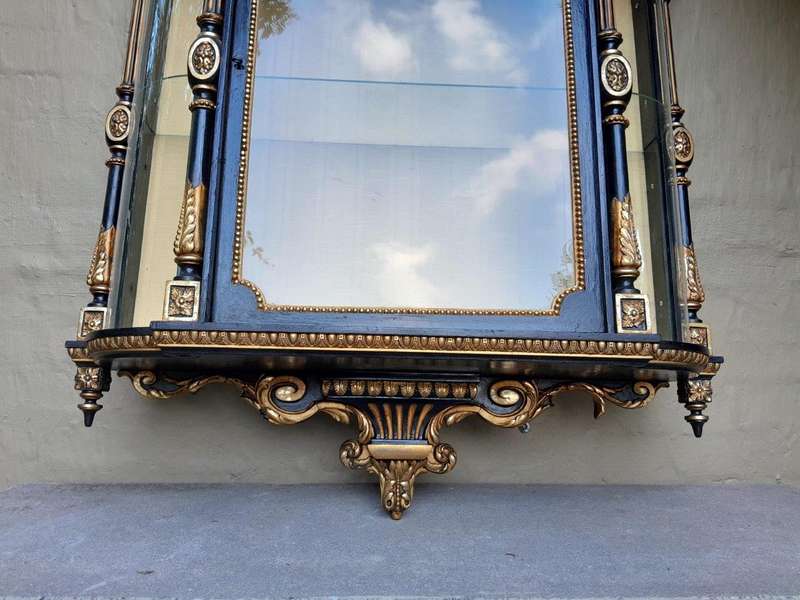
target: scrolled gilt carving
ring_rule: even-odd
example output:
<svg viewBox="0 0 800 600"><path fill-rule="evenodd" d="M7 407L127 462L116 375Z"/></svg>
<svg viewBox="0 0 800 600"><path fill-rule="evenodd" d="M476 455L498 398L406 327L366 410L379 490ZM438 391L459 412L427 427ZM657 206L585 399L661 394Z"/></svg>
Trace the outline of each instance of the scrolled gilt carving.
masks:
<svg viewBox="0 0 800 600"><path fill-rule="evenodd" d="M363 411L355 407L339 402L322 401L316 402L306 409L301 411L289 411L281 407L277 402L286 402L293 403L299 401L305 394L306 386L302 379L291 376L262 377L258 382L255 389L255 404L265 418L270 422L277 425L292 425L300 423L319 413L328 414L334 421L344 424L354 424L358 432L358 442L367 443L373 436L373 429L371 421ZM287 388L292 391L286 392Z"/></svg>
<svg viewBox="0 0 800 600"><path fill-rule="evenodd" d="M206 186L201 183L195 187L188 180L182 201L179 216L178 227L174 243L175 263L201 264L203 256L204 217L207 198Z"/></svg>
<svg viewBox="0 0 800 600"><path fill-rule="evenodd" d="M114 246L115 234L115 226L108 227L110 228L100 230L92 255L89 268L86 279L87 284L92 292L97 293L107 293L110 289L111 274Z"/></svg>
<svg viewBox="0 0 800 600"><path fill-rule="evenodd" d="M574 391L583 391L589 393L594 403L594 417L598 418L606 413L606 402L625 409L636 409L645 407L653 400L658 390L669 385L665 383L655 383L640 381L629 386L611 387L605 387L589 383L573 382L560 384L546 390L543 395L544 399L552 404L553 398L562 393Z"/></svg>
<svg viewBox="0 0 800 600"><path fill-rule="evenodd" d="M484 399L467 395L461 399L436 397L425 403L396 396L404 383L410 383L415 391L429 392L426 384L431 383L431 394L439 384L443 396L445 383L450 388L455 382L392 380L369 381L354 379L327 380L315 390L316 397L306 398L310 388L306 380L290 375L263 376L254 385L242 379L219 375L177 379L146 370L136 372L121 371L120 375L129 378L137 392L148 398L163 399L183 393L193 393L210 384L223 383L232 385L270 422L277 425L292 425L300 423L319 413L326 414L339 423L354 425L356 437L347 440L340 446L340 460L346 467L365 470L379 478L381 504L394 519L400 518L412 501L416 477L423 473L447 473L455 467L457 460L455 449L441 440L441 430L459 423L469 416L476 415L492 425L507 428L524 426L553 405L553 398L564 391L587 391L593 399L595 417L605 414L607 402L630 410L646 406L664 383L637 382L633 385L614 387L578 382L555 383L542 391L535 381L512 379L497 381L488 386ZM384 399L384 403L366 402L363 395L371 392L376 397Z"/></svg>
<svg viewBox="0 0 800 600"><path fill-rule="evenodd" d="M237 387L241 392L243 397L251 401L254 397L254 387L240 379L219 375L205 376L182 379L176 379L147 370L133 372L124 370L117 372L119 376L128 378L136 391L142 396L149 399L167 399L180 394L189 393L194 394L206 386L214 384L228 384Z"/></svg>
<svg viewBox="0 0 800 600"><path fill-rule="evenodd" d="M459 405L448 407L433 417L429 426L428 439L432 444L439 443L439 432L442 428L454 425L473 415L477 415L492 425L505 428L519 427L531 421L552 405L548 399L540 395L537 385L532 381L505 380L494 383L489 389L489 396L490 400L501 398L508 400L515 400L516 409L506 413L494 412L481 405Z"/></svg>
<svg viewBox="0 0 800 600"><path fill-rule="evenodd" d="M612 265L615 275L637 278L642 264L638 234L635 224L631 197L627 194L622 200L614 199L612 203L611 219L612 225Z"/></svg>

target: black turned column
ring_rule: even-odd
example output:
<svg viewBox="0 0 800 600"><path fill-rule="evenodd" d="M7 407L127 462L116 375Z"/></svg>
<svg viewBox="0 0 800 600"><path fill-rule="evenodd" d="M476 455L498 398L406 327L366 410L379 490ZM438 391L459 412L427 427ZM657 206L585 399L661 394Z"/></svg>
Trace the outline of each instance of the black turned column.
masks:
<svg viewBox="0 0 800 600"><path fill-rule="evenodd" d="M625 131L629 123L624 114L631 96L632 88L632 67L619 48L624 38L616 29L612 0L598 0L600 28L598 35L605 157L609 211L611 254L611 268L614 292L617 333L652 333L649 299L635 286L642 264L642 260L638 235L635 223L629 185Z"/></svg>
<svg viewBox="0 0 800 600"><path fill-rule="evenodd" d="M93 299L81 310L77 335L78 340L85 340L90 334L106 327L108 319L108 301L111 288L111 278L117 221L130 132L132 128L132 115L131 110L134 93L134 82L137 48L143 0L135 0L132 9L122 81L116 89L118 100L105 119L105 137L111 156L106 162L108 173L104 205L99 234L93 251L86 281ZM80 365L76 374L75 387L84 401L77 406L84 413L84 424L88 427L92 425L95 413L103 407L97 402L110 385L110 374L106 368L95 365L89 366Z"/></svg>
<svg viewBox="0 0 800 600"><path fill-rule="evenodd" d="M671 115L673 138L673 154L675 162L675 186L678 202L681 247L686 277L685 287L688 316L688 341L705 346L710 350L710 330L702 321L698 315L705 298L692 238L689 196L690 179L686 176L693 160L695 146L693 137L681 120L685 112L679 102L672 36L672 31L669 6L669 0L666 0L664 15L666 31L669 67L671 103ZM703 413L711 399L713 393L711 385L712 373L703 373L695 377L684 377L679 382L679 399L690 413L685 418L690 424L696 437L701 437L704 425L708 420L708 416Z"/></svg>
<svg viewBox="0 0 800 600"><path fill-rule="evenodd" d="M189 80L193 93L193 99L189 106L192 116L185 190L181 205L174 249L177 272L175 278L167 283L164 307L164 320L193 321L198 320L201 278L202 280L207 198L210 175L210 166L217 95L217 81L221 57L220 38L223 4L222 0L205 0L202 14L196 18L201 32L189 48L187 66Z"/></svg>

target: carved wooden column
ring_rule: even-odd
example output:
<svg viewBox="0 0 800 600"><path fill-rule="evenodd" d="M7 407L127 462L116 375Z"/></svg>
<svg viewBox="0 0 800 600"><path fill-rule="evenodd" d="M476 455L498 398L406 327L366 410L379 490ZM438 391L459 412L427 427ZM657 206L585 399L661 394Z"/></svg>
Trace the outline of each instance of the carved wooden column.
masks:
<svg viewBox="0 0 800 600"><path fill-rule="evenodd" d="M185 190L180 209L178 226L174 246L175 261L178 266L175 278L167 282L163 315L165 320L194 321L199 318L199 305L205 237L206 213L215 114L217 105L217 82L221 58L221 40L220 35L223 18L223 0L205 0L202 14L197 17L200 33L189 48L187 63L188 76L193 92L193 99L189 106L192 116Z"/></svg>
<svg viewBox="0 0 800 600"><path fill-rule="evenodd" d="M612 0L598 0L600 34L598 33L605 155L609 202L611 257L617 333L651 333L652 327L649 299L634 286L642 265L641 253L630 194L625 131L629 123L624 114L631 96L632 88L632 67L619 49L623 36L616 30Z"/></svg>
<svg viewBox="0 0 800 600"><path fill-rule="evenodd" d="M110 291L116 229L129 137L132 127L132 107L137 48L143 0L135 0L132 8L122 80L116 90L118 100L107 115L105 123L105 137L111 156L106 162L108 172L104 206L99 234L93 251L86 280L92 299L80 312L77 340L85 340L88 335L106 327L108 319L108 302ZM108 389L110 375L107 370L90 363L79 363L75 380L75 387L84 401L77 407L83 412L85 426L91 426L95 413L103 407L97 402Z"/></svg>
<svg viewBox="0 0 800 600"><path fill-rule="evenodd" d="M666 26L668 57L669 62L671 114L674 146L673 151L675 163L675 188L678 200L681 247L686 275L686 298L688 313L688 341L711 348L710 330L699 317L698 312L706 298L700 277L698 265L693 244L688 190L691 183L687 176L688 170L693 160L695 148L694 139L681 120L685 112L679 102L672 36L669 1L667 0L664 17ZM713 392L710 381L714 374L703 374L691 379L684 377L679 384L679 399L691 413L684 418L690 423L696 437L700 437L705 423L709 418L702 413L710 401Z"/></svg>

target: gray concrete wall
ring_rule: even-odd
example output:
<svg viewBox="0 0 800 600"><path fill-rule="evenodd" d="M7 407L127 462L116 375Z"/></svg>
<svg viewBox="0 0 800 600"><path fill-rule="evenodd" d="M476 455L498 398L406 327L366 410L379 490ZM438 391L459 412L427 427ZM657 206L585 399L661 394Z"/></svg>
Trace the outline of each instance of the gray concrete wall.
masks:
<svg viewBox="0 0 800 600"><path fill-rule="evenodd" d="M662 392L652 409L632 412L611 409L605 417L594 423L588 399L570 398L535 423L529 436L466 422L446 434L460 454L459 468L437 482L782 482L800 484L800 362L798 316L800 309L800 149L800 84L797 42L800 38L800 4L794 0L672 0L683 104L699 147L691 174L696 245L708 298L702 315L713 325L715 348L727 357L727 365L718 379L705 439L693 440L673 391ZM0 212L0 361L0 486L36 481L119 482L335 482L359 480L366 476L344 471L337 458L339 444L349 431L320 419L290 429L268 426L230 390L210 389L196 396L159 402L141 400L121 381L115 385L93 429L83 429L72 388L73 369L62 349L62 340L73 336L79 307L87 300L83 279L99 216L105 176L102 122L118 79L129 3L124 0L5 0L0 13L0 173L2 205Z"/></svg>

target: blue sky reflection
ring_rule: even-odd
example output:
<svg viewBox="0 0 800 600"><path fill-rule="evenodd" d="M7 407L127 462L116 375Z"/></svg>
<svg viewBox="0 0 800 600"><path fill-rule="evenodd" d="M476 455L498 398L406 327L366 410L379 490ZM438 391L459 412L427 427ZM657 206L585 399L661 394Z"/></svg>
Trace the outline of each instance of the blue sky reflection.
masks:
<svg viewBox="0 0 800 600"><path fill-rule="evenodd" d="M548 309L563 280L572 281L571 247L572 239L564 48L560 2L549 0L292 0L293 17L281 33L260 41L256 72L245 225L244 276L260 286L271 304L398 307ZM262 14L274 0L261 1Z"/></svg>

